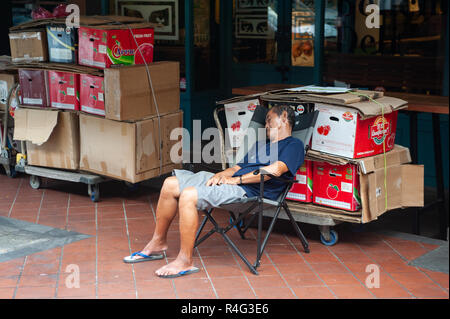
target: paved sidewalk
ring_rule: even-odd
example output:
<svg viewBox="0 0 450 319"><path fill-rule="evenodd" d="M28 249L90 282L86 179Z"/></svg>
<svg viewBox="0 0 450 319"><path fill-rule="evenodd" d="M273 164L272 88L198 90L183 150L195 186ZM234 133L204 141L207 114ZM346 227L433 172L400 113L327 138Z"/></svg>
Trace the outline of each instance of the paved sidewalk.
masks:
<svg viewBox="0 0 450 319"><path fill-rule="evenodd" d="M142 248L149 241L155 226L155 211L159 193L148 189L142 189L136 194L122 195L124 188L122 184L114 182L104 186L101 191L101 201L97 203L90 202L83 185L51 181L46 189L32 190L28 183L28 177L24 176L12 179L0 174L0 216L12 218L86 234L92 237L59 247L0 263L0 298L178 298L248 298L252 299L281 298L449 298L449 274L408 265L411 261L439 247L441 242L399 236L395 233L352 232L347 228L339 229L339 244L329 247L321 244L317 233L309 231L304 233L310 242L311 254L305 254L299 241L292 233L275 232L269 241L259 269L260 276L253 275L235 253L231 251L219 235L215 234L195 251L195 264L202 270L198 273L175 279L162 279L153 274L155 270L175 258L179 247L178 222L176 217L169 233L169 247L167 259L130 265L122 262L123 257ZM230 231L231 236L248 256L255 256L255 229L249 229L249 239L243 241L236 232ZM216 210L217 219L222 223L228 223L228 214ZM366 283L370 286L377 283L374 279L374 269L379 271L379 288L369 288ZM71 287L76 281L75 270L79 270L79 288Z"/></svg>

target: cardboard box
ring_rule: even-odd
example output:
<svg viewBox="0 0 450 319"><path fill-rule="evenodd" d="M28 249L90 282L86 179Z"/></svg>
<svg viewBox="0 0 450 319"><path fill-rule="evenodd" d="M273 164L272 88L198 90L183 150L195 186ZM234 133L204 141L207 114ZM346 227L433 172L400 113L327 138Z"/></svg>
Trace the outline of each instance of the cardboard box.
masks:
<svg viewBox="0 0 450 319"><path fill-rule="evenodd" d="M179 62L156 62L148 65L149 71L153 86L155 97L153 95L145 66L123 66L115 68L105 69L104 75L106 110L106 118L121 121L133 121L156 115L157 115L155 100L156 99L160 115L175 112L179 110L180 104L179 71Z"/></svg>
<svg viewBox="0 0 450 319"><path fill-rule="evenodd" d="M50 102L48 88L48 77L47 72L43 70L25 69L19 69L19 78L21 94L22 104L26 105L30 105L44 107L50 107Z"/></svg>
<svg viewBox="0 0 450 319"><path fill-rule="evenodd" d="M104 79L103 77L84 74L80 74L80 99L81 111L101 116L105 116L105 103L104 98L105 94L104 83Z"/></svg>
<svg viewBox="0 0 450 319"><path fill-rule="evenodd" d="M12 62L43 62L48 61L48 57L47 40L45 30L35 31L10 32L9 34Z"/></svg>
<svg viewBox="0 0 450 319"><path fill-rule="evenodd" d="M311 203L313 200L313 161L305 160L303 165L298 170L295 178L298 182L294 184L287 194L286 199L307 203Z"/></svg>
<svg viewBox="0 0 450 319"><path fill-rule="evenodd" d="M80 110L80 99L79 76L78 74L66 72L48 71L49 86L50 100L50 106L55 108L71 110L77 111Z"/></svg>
<svg viewBox="0 0 450 319"><path fill-rule="evenodd" d="M320 112L316 122L312 139L312 149L340 156L351 158L359 158L376 155L383 152L383 142L386 151L390 151L394 146L395 140L398 111L362 120L357 111L353 109L338 106L319 104L317 103L314 108Z"/></svg>
<svg viewBox="0 0 450 319"><path fill-rule="evenodd" d="M18 84L18 74L16 73L0 73L0 110L5 110L6 106L7 98L10 90L17 82Z"/></svg>
<svg viewBox="0 0 450 319"><path fill-rule="evenodd" d="M78 33L77 29L73 28L68 28L64 25L49 25L46 27L48 44L49 58L49 62L66 63L77 63L78 55Z"/></svg>
<svg viewBox="0 0 450 319"><path fill-rule="evenodd" d="M91 115L80 114L80 169L116 179L135 183L167 173L176 168L181 168L180 164L172 163L170 156L171 147L181 141L172 141L168 138L172 129L182 127L182 111L166 114L160 118L161 140L161 150L159 137L158 118L154 117L132 123L115 121ZM160 163L162 168L160 172Z"/></svg>
<svg viewBox="0 0 450 319"><path fill-rule="evenodd" d="M49 109L47 110L41 110L21 108L15 111L15 121L14 140L26 141L27 153L27 161L28 165L40 166L72 170L79 169L79 123L78 114L74 112L66 112Z"/></svg>
<svg viewBox="0 0 450 319"><path fill-rule="evenodd" d="M314 186L313 203L326 206L333 207L350 211L358 211L361 207L361 200L359 194L359 176L356 165L351 163L344 165L335 165L324 162L315 162L313 170L313 184Z"/></svg>
<svg viewBox="0 0 450 319"><path fill-rule="evenodd" d="M104 26L86 27L81 26L79 29L79 64L100 68L108 68L112 65L119 64L129 65L149 63L153 61L154 28L132 28L132 33L127 27L116 26L116 29L105 29Z"/></svg>
<svg viewBox="0 0 450 319"><path fill-rule="evenodd" d="M361 222L366 223L374 220L387 211L399 208L414 207L423 207L424 203L424 166L407 164L411 162L409 149L399 145L395 145L394 149L384 154L358 159L350 159L331 155L311 150L307 152L306 158L313 161L325 162L340 165L354 164L358 167L360 187L361 209ZM346 214L346 211L336 209L332 212ZM319 211L323 208L319 206L313 206ZM323 211L328 212L331 210L324 207Z"/></svg>

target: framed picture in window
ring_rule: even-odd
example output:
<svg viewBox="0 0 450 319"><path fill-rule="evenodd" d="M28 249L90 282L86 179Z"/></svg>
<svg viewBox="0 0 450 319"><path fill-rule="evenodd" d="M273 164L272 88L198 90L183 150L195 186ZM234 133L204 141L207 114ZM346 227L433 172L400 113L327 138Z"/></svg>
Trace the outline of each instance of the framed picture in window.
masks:
<svg viewBox="0 0 450 319"><path fill-rule="evenodd" d="M163 1L149 0L142 0L138 1L134 0L116 0L116 11L118 15L137 17L142 18L149 22L162 24L162 27L155 28L155 40L179 40L179 28L178 5L178 0L167 0Z"/></svg>

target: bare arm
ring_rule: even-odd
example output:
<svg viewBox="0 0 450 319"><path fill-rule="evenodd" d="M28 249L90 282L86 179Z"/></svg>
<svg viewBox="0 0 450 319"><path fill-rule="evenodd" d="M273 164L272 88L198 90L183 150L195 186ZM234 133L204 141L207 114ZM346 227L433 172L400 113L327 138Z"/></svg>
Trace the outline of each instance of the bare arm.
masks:
<svg viewBox="0 0 450 319"><path fill-rule="evenodd" d="M284 162L280 161L276 161L276 162L272 164L267 166L261 167L272 175L279 177L283 174L288 171L288 168ZM246 184L259 183L261 178L260 174L255 175L251 172L246 174L242 175L242 184ZM238 177L225 177L221 179L219 184L240 184L240 178ZM264 176L264 182L271 178L268 176Z"/></svg>

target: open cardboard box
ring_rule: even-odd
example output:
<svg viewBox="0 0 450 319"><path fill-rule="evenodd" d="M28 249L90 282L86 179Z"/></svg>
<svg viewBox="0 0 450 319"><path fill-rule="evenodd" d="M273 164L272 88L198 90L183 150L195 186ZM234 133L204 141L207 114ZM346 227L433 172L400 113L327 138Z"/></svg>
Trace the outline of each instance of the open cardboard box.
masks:
<svg viewBox="0 0 450 319"><path fill-rule="evenodd" d="M115 121L91 115L80 114L80 169L116 179L135 183L171 172L174 168L180 168L181 164L172 162L170 156L171 149L178 141L168 139L173 128L182 128L182 111L171 113L160 116L160 127L158 123L158 117L153 117L132 123ZM159 144L159 127L161 131L161 148Z"/></svg>
<svg viewBox="0 0 450 319"><path fill-rule="evenodd" d="M15 111L15 121L14 140L26 141L27 153L27 161L28 165L40 166L72 170L77 170L79 167L79 127L78 114L74 112L65 112L52 109L45 110L41 109L34 109L20 108Z"/></svg>
<svg viewBox="0 0 450 319"><path fill-rule="evenodd" d="M399 208L414 207L424 207L424 165L410 165L411 160L409 149L399 145L395 145L394 149L384 154L358 159L350 159L331 155L311 150L308 151L305 158L312 161L327 162L332 164L343 165L350 163L357 165L359 171L360 183L360 193L362 208L360 212L361 216L361 222L366 223L375 220L381 215L387 211ZM353 214L346 211L337 209L327 208L315 205L311 205L311 210L347 214ZM386 162L386 175L385 172L385 160ZM385 200L387 195L387 206Z"/></svg>

